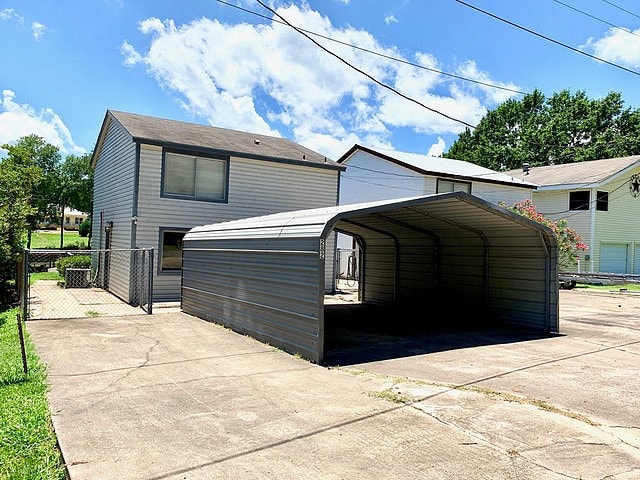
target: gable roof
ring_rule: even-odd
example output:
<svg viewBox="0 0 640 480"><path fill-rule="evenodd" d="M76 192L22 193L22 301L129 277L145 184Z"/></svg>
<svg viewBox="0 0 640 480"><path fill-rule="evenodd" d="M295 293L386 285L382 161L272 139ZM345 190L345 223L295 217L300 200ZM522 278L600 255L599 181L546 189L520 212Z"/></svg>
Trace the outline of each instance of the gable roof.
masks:
<svg viewBox="0 0 640 480"><path fill-rule="evenodd" d="M528 173L520 169L508 171L503 173L536 183L542 188L594 188L611 179L626 172L630 169L640 164L640 155L588 161L548 166L530 167Z"/></svg>
<svg viewBox="0 0 640 480"><path fill-rule="evenodd" d="M178 148L200 149L213 153L222 153L228 155L259 159L276 159L306 165L311 164L337 170L345 170L340 165L321 154L285 138L264 135L216 127L113 110L107 110L92 159L92 165L96 161L109 125L113 122L119 123L129 134L134 142Z"/></svg>
<svg viewBox="0 0 640 480"><path fill-rule="evenodd" d="M377 150L356 144L350 150L336 161L340 164L346 163L352 155L359 151L365 152L424 175L437 176L463 180L503 184L511 186L534 189L537 185L531 181L492 170L466 161L405 152L395 151L388 153L383 153Z"/></svg>

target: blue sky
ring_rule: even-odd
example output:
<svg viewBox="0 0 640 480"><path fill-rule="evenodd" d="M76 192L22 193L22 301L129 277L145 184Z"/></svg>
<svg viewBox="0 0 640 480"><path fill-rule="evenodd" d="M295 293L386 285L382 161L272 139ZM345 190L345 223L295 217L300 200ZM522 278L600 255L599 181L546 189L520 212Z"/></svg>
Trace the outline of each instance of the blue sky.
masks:
<svg viewBox="0 0 640 480"><path fill-rule="evenodd" d="M67 1L33 0L0 1L0 145L34 132L59 147L63 155L92 152L106 109L112 109L286 137L336 160L356 143L371 147L435 155L447 150L466 124L475 125L489 109L538 87L547 97L560 90L585 91L590 98L600 98L612 91L621 92L627 108L640 108L640 43L640 5L634 0L540 0L525 2L509 0L314 0L289 2L245 0L140 1L116 0ZM262 2L333 53L324 50L288 26L272 21L274 14ZM568 46L565 47L477 11L480 9ZM603 63L566 47L578 50L611 63Z"/></svg>

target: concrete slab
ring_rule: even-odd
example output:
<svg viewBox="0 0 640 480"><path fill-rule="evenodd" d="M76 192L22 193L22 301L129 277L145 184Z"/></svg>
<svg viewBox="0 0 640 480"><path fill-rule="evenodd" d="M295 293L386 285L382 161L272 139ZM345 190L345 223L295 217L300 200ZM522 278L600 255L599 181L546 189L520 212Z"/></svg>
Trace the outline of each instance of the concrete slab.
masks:
<svg viewBox="0 0 640 480"><path fill-rule="evenodd" d="M27 329L49 371L49 396L53 422L72 479L351 479L493 479L640 478L639 356L638 297L582 296L583 292L561 291L561 336L508 342L477 342L464 348L422 348L422 353L332 368L317 366L224 328L178 312L149 315L27 322Z"/></svg>

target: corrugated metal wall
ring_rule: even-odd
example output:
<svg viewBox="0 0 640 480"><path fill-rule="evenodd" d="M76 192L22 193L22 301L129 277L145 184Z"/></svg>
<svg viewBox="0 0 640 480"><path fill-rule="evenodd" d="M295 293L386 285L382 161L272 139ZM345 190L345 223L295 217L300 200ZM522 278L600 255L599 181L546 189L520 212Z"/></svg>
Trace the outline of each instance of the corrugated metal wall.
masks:
<svg viewBox="0 0 640 480"><path fill-rule="evenodd" d="M422 318L436 311L445 324L457 314L466 314L470 323L495 322L547 332L558 332L557 243L550 230L504 209L461 192L447 194L328 208L320 211L299 211L194 229L185 236L182 307L185 312L220 323L320 363L324 354L324 287L326 239L332 236L334 229L357 236L364 254L361 282L363 303L383 305L420 304Z"/></svg>

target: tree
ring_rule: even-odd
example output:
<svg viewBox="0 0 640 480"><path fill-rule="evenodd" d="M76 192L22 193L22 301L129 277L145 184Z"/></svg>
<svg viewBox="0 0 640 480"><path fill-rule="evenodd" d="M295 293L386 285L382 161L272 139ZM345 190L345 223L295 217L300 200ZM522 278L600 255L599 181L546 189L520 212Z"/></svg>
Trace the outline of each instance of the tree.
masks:
<svg viewBox="0 0 640 480"><path fill-rule="evenodd" d="M91 212L92 204L93 180L93 170L90 163L90 154L80 156L68 155L65 160L60 166L58 171L57 202L59 206L61 227L60 244L60 248L63 248L64 242L64 211L67 206L83 212Z"/></svg>
<svg viewBox="0 0 640 480"><path fill-rule="evenodd" d="M503 202L500 203L500 206L551 228L556 236L558 244L558 264L565 267L571 267L576 263L578 251L584 251L588 249L587 245L582 241L580 235L572 229L568 227L566 219L562 219L555 221L547 218L542 214L538 212L535 206L529 199L521 202L517 202L512 205L508 205Z"/></svg>
<svg viewBox="0 0 640 480"><path fill-rule="evenodd" d="M16 278L18 259L23 247L28 228L28 220L34 213L34 208L30 205L29 196L34 184L40 181L41 170L36 167L28 167L21 169L16 169L10 161L3 159L0 163L0 304L9 303L10 282Z"/></svg>
<svg viewBox="0 0 640 480"><path fill-rule="evenodd" d="M567 90L560 91L547 99L538 89L519 100L510 99L485 115L474 130L466 128L443 156L472 162L495 170L518 169L526 162L533 166L567 163L640 154L640 109L633 110L625 107L620 93L612 92L600 99L592 100L582 91L572 94Z"/></svg>
<svg viewBox="0 0 640 480"><path fill-rule="evenodd" d="M33 181L29 182L30 191L27 196L29 206L27 240L27 248L30 248L31 238L31 232L42 222L57 218L57 206L56 202L58 183L58 170L61 157L58 148L44 141L42 137L33 134L21 138L13 145L6 144L1 147L9 152L3 161L18 173L32 176Z"/></svg>

